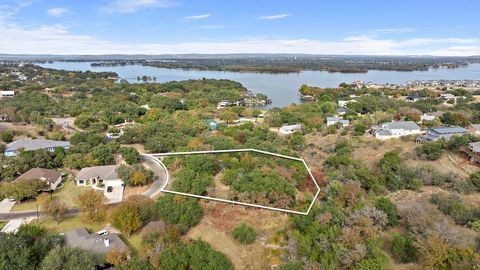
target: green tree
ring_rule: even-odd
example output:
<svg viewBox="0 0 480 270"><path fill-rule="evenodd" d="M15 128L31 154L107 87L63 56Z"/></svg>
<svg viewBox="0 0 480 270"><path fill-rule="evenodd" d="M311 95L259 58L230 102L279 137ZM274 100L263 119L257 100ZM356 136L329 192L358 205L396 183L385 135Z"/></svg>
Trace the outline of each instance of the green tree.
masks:
<svg viewBox="0 0 480 270"><path fill-rule="evenodd" d="M76 202L84 218L88 221L95 221L102 220L105 216L106 211L105 206L105 202L106 200L103 194L92 189L90 189L76 198Z"/></svg>
<svg viewBox="0 0 480 270"><path fill-rule="evenodd" d="M140 159L140 155L138 151L135 148L131 147L121 147L120 149L120 153L121 153L124 159L127 163L131 165L139 163Z"/></svg>
<svg viewBox="0 0 480 270"><path fill-rule="evenodd" d="M403 235L396 232L393 236L392 243L392 252L395 258L398 262L405 263L412 262L416 260L416 249L414 246L414 240L412 237Z"/></svg>
<svg viewBox="0 0 480 270"><path fill-rule="evenodd" d="M198 203L197 199L182 196L178 196L170 194L165 195L167 196L163 196L158 199L157 206L159 212L160 218L164 220L166 223L178 225L180 229L184 232L188 231L188 229L196 225L200 220L202 214L202 210Z"/></svg>
<svg viewBox="0 0 480 270"><path fill-rule="evenodd" d="M62 270L66 269L73 270L95 270L99 266L103 266L104 264L102 256L83 249L77 248L63 247L59 247L51 250L41 263L40 270Z"/></svg>
<svg viewBox="0 0 480 270"><path fill-rule="evenodd" d="M124 233L129 235L142 227L142 221L137 207L132 203L124 202L117 206L116 206L112 212L111 217L112 225Z"/></svg>
<svg viewBox="0 0 480 270"><path fill-rule="evenodd" d="M389 226L393 226L397 225L398 221L397 213L397 209L395 204L391 202L389 198L385 197L380 197L375 203L375 207L380 210L384 211L387 214L388 218L388 224Z"/></svg>

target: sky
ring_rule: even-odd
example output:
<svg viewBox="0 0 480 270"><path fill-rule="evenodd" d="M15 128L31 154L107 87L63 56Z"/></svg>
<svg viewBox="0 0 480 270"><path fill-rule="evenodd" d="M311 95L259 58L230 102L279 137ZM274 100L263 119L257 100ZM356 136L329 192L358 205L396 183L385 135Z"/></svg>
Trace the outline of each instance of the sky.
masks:
<svg viewBox="0 0 480 270"><path fill-rule="evenodd" d="M181 54L188 53L211 54L236 53L292 53L358 55L422 55L459 56L480 55L480 1L476 0L280 0L97 0L93 1L77 0L0 0L0 53L9 54Z"/></svg>

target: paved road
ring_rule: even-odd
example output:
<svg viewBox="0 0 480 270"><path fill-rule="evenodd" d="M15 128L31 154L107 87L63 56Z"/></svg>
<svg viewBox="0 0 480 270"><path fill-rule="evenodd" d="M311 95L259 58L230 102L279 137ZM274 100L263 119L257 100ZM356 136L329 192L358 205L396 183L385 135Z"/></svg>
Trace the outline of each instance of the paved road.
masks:
<svg viewBox="0 0 480 270"><path fill-rule="evenodd" d="M0 214L0 221L6 221L10 220L27 218L32 217L37 217L37 212L35 211L17 211L19 212L1 213ZM73 209L68 209L66 215L69 216L76 215L81 211L77 208L71 208Z"/></svg>
<svg viewBox="0 0 480 270"><path fill-rule="evenodd" d="M152 198L156 196L161 192L165 185L168 179L167 178L167 173L163 166L161 166L158 160L149 156L143 155L142 154L141 160L143 164L143 165L154 172L156 178L152 185L148 190L141 194L143 195Z"/></svg>

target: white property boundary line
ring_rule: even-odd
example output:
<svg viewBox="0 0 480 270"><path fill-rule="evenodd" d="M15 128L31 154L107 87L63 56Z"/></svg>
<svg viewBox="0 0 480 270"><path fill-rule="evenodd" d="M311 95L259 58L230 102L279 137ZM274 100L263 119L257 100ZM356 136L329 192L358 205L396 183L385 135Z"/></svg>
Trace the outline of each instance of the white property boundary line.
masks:
<svg viewBox="0 0 480 270"><path fill-rule="evenodd" d="M179 195L192 197L196 198L216 201L258 208L289 213L293 214L308 215L312 208L320 192L320 188L310 169L306 163L304 159L269 152L261 150L253 149L232 149L228 150L220 150L202 151L180 152L161 153L149 154L144 155L151 157L163 167L166 173L167 178L165 183L161 190L162 192ZM187 193L168 190L164 189L167 185L170 178L168 170L158 157L168 156L183 155L206 154L231 153L235 152L255 152L279 157L298 161L302 162L307 169L308 173L315 184L317 191L307 211L303 212L280 208L259 205L235 201L205 196L198 195Z"/></svg>

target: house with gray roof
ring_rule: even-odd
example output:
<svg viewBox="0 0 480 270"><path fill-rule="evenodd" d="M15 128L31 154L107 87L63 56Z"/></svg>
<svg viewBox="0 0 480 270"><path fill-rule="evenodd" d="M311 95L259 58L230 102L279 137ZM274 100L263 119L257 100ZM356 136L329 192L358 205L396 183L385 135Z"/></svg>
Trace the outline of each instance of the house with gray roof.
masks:
<svg viewBox="0 0 480 270"><path fill-rule="evenodd" d="M334 124L340 123L343 127L347 127L349 124L349 120L346 120L342 118L338 117L327 117L327 127L329 126L336 125Z"/></svg>
<svg viewBox="0 0 480 270"><path fill-rule="evenodd" d="M453 126L449 127L435 127L429 128L425 134L417 138L417 143L421 143L431 141L436 141L442 139L448 140L449 139L453 136L457 136L466 135L470 133L466 128L456 126Z"/></svg>
<svg viewBox="0 0 480 270"><path fill-rule="evenodd" d="M116 171L118 167L115 165L108 165L104 166L97 166L84 168L76 175L75 179L76 185L81 186L90 186L95 189L103 191L108 203L117 203L123 201L124 182L121 180Z"/></svg>
<svg viewBox="0 0 480 270"><path fill-rule="evenodd" d="M110 251L115 249L124 252L128 252L129 250L128 246L125 244L117 234L112 234L105 230L95 233L91 234L84 228L79 228L69 231L64 234L65 246L74 248L78 248L90 251L99 254L106 254Z"/></svg>
<svg viewBox="0 0 480 270"><path fill-rule="evenodd" d="M374 136L378 139L384 140L387 139L398 138L404 136L413 135L422 133L421 129L415 122L411 121L400 121L396 122L386 122L381 124L379 129L374 132Z"/></svg>
<svg viewBox="0 0 480 270"><path fill-rule="evenodd" d="M468 143L467 147L462 148L462 152L463 150L469 157L471 162L474 163L480 164L480 141L476 142L474 142Z"/></svg>
<svg viewBox="0 0 480 270"><path fill-rule="evenodd" d="M4 153L5 156L16 156L22 151L32 151L36 150L45 149L51 152L53 152L56 148L60 147L66 149L70 148L70 142L66 141L58 141L42 139L20 139L7 144Z"/></svg>

